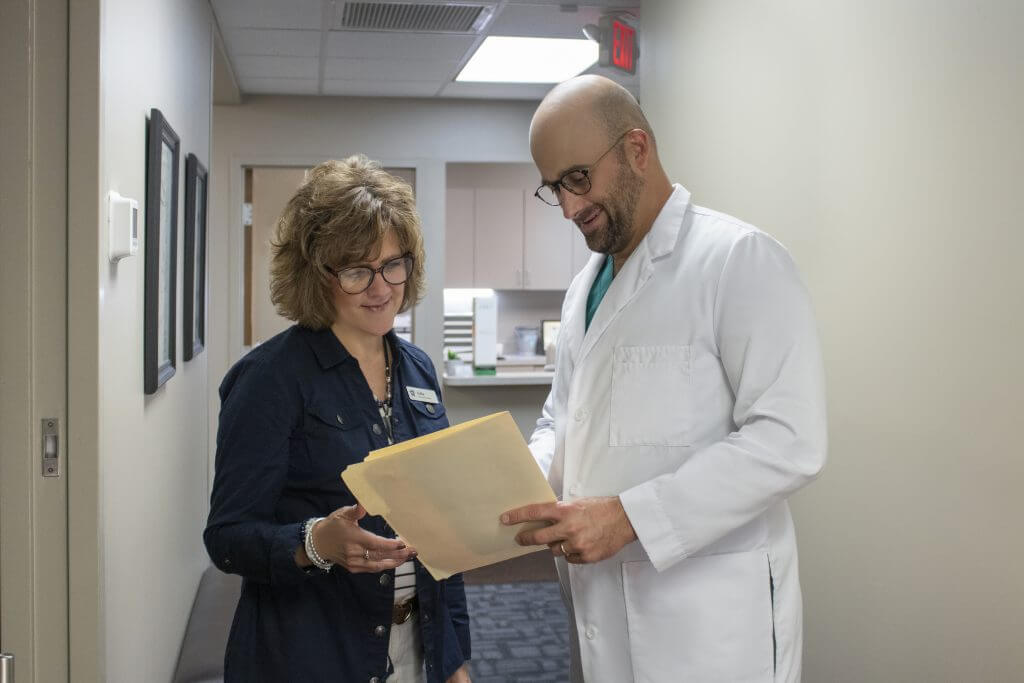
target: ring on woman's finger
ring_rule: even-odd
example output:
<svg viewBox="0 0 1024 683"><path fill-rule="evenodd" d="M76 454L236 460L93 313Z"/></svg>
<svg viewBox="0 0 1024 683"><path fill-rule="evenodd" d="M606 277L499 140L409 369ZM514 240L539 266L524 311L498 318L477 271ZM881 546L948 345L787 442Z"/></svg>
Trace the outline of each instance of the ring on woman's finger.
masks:
<svg viewBox="0 0 1024 683"><path fill-rule="evenodd" d="M363 553L364 560L369 561L370 559L370 551L368 548L364 550L364 555Z"/></svg>
<svg viewBox="0 0 1024 683"><path fill-rule="evenodd" d="M563 556L568 556L569 553L567 552L565 548L564 543L559 543L559 547L561 552Z"/></svg>

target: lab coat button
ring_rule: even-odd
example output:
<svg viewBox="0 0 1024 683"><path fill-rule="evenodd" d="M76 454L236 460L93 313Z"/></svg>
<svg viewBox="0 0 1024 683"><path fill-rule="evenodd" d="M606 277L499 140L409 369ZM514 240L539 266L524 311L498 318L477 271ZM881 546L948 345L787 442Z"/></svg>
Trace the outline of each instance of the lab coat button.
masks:
<svg viewBox="0 0 1024 683"><path fill-rule="evenodd" d="M379 677L374 676L369 679L369 683L381 683L381 681Z"/></svg>
<svg viewBox="0 0 1024 683"><path fill-rule="evenodd" d="M575 413L575 418L578 422L584 420L586 416L586 411L582 408L578 408Z"/></svg>
<svg viewBox="0 0 1024 683"><path fill-rule="evenodd" d="M588 627L585 633L587 639L591 640L595 639L597 634L596 629L592 627Z"/></svg>
<svg viewBox="0 0 1024 683"><path fill-rule="evenodd" d="M374 635L379 638L383 638L387 631L386 627L382 625L379 625L374 628Z"/></svg>
<svg viewBox="0 0 1024 683"><path fill-rule="evenodd" d="M569 493L574 496L578 496L580 492L580 487L578 484L574 484L569 488Z"/></svg>
<svg viewBox="0 0 1024 683"><path fill-rule="evenodd" d="M389 586L391 579L389 574L383 573L379 578L379 584L382 586Z"/></svg>
<svg viewBox="0 0 1024 683"><path fill-rule="evenodd" d="M342 425L346 424L343 418L339 413L338 415L336 415L337 422Z"/></svg>
<svg viewBox="0 0 1024 683"><path fill-rule="evenodd" d="M435 412L435 407L431 404L426 404L426 409L432 416Z"/></svg>
<svg viewBox="0 0 1024 683"><path fill-rule="evenodd" d="M382 433L382 429L380 425L376 423L374 423L372 427L372 430L374 434L379 435Z"/></svg>

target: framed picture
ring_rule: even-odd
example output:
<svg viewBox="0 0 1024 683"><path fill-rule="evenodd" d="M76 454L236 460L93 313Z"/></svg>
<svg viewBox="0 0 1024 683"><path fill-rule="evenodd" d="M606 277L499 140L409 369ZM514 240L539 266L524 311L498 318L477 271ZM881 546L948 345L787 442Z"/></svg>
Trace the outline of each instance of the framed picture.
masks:
<svg viewBox="0 0 1024 683"><path fill-rule="evenodd" d="M154 108L151 112L148 129L146 173L144 335L144 392L151 395L175 373L176 361L176 278L177 210L180 140L159 110Z"/></svg>
<svg viewBox="0 0 1024 683"><path fill-rule="evenodd" d="M542 340L541 345L542 349L546 351L549 345L557 343L557 338L560 327L560 320L541 320L541 336Z"/></svg>
<svg viewBox="0 0 1024 683"><path fill-rule="evenodd" d="M185 361L191 360L203 350L205 343L205 305L206 293L205 280L208 172L195 155L190 153L186 158L185 218L184 227L184 255L183 356Z"/></svg>

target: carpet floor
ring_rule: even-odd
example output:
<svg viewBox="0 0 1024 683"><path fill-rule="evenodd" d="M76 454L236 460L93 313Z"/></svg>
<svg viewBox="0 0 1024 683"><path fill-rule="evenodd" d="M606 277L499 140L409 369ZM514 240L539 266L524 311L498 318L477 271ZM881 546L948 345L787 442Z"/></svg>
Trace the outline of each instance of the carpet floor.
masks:
<svg viewBox="0 0 1024 683"><path fill-rule="evenodd" d="M476 683L563 683L569 680L569 643L567 613L562 601L553 562L550 553L538 552L464 574L469 612L473 654L470 664L472 680Z"/></svg>

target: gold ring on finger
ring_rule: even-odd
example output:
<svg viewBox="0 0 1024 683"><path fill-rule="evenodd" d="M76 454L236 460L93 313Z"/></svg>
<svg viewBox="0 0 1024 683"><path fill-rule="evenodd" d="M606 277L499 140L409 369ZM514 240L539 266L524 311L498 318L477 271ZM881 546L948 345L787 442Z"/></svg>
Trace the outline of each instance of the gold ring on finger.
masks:
<svg viewBox="0 0 1024 683"><path fill-rule="evenodd" d="M368 548L364 550L364 555L363 553L364 560L369 561L370 559L370 551Z"/></svg>

